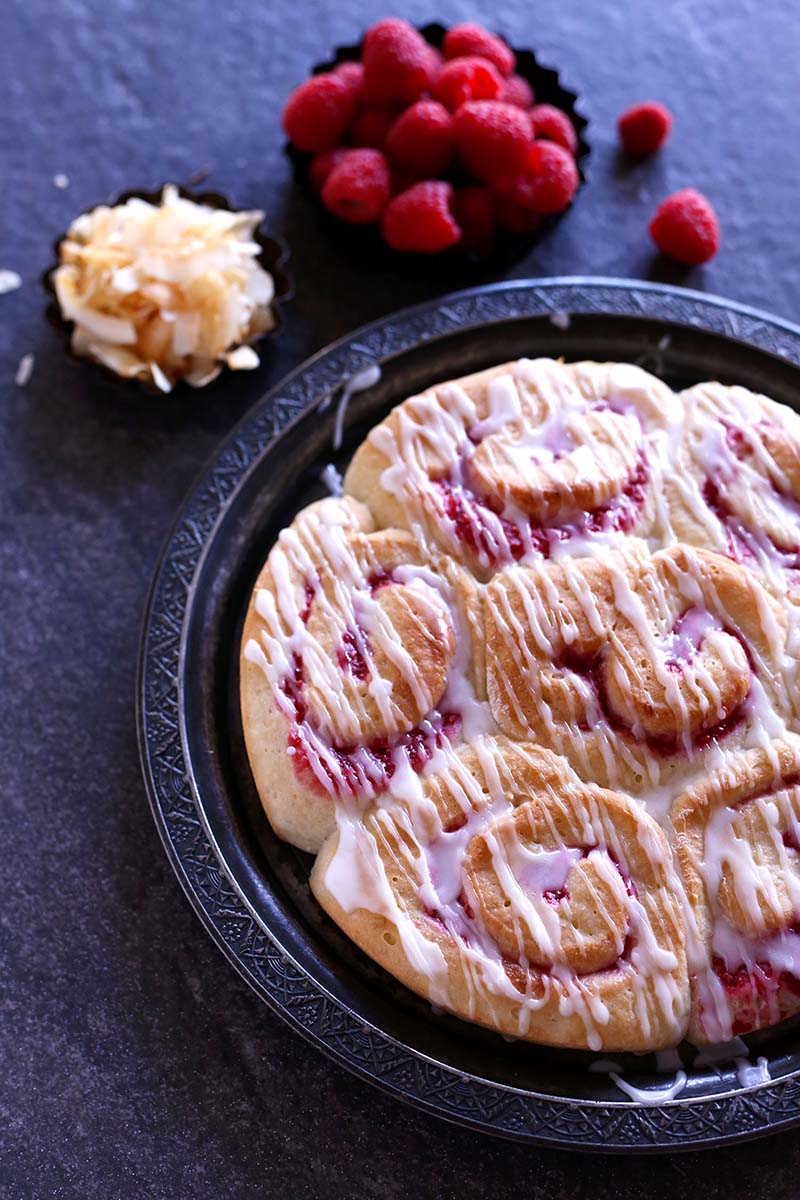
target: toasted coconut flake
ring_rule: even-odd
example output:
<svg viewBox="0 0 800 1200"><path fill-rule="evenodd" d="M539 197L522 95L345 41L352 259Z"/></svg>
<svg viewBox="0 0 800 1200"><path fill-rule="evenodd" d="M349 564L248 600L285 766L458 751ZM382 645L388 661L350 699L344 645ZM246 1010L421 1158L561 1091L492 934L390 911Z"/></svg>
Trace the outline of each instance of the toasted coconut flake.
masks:
<svg viewBox="0 0 800 1200"><path fill-rule="evenodd" d="M257 368L260 359L250 343L273 326L274 280L257 261L259 247L252 237L264 214L260 211L234 212L211 208L180 197L176 188L167 185L157 206L135 197L114 208L101 206L76 218L60 247L60 264L52 276L62 315L75 323L71 345L77 354L95 359L123 377L144 379L166 393L181 379L198 388L216 377L224 364L237 370Z"/></svg>
<svg viewBox="0 0 800 1200"><path fill-rule="evenodd" d="M19 274L12 270L4 269L0 269L0 295L15 290L21 286L22 280Z"/></svg>
<svg viewBox="0 0 800 1200"><path fill-rule="evenodd" d="M172 385L161 369L155 361L149 363L153 381L162 392L169 393L172 389Z"/></svg>
<svg viewBox="0 0 800 1200"><path fill-rule="evenodd" d="M33 353L27 353L22 356L18 365L15 377L15 382L17 386L22 387L26 386L32 376L35 360Z"/></svg>
<svg viewBox="0 0 800 1200"><path fill-rule="evenodd" d="M233 370L252 370L259 366L259 360L258 356L250 346L243 345L232 351L226 355L226 361L229 367Z"/></svg>
<svg viewBox="0 0 800 1200"><path fill-rule="evenodd" d="M135 268L131 266L126 267L121 267L114 270L111 283L113 288L119 293L127 295L134 293L139 289L139 277Z"/></svg>

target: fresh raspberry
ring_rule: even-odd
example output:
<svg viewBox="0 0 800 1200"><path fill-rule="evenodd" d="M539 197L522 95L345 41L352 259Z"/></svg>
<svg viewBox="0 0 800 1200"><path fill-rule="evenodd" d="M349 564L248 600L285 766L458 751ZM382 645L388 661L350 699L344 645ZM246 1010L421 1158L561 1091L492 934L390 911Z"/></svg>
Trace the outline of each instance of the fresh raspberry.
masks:
<svg viewBox="0 0 800 1200"><path fill-rule="evenodd" d="M357 115L350 129L350 142L354 147L384 149L388 132L395 120L395 114L385 109L375 109L369 108Z"/></svg>
<svg viewBox="0 0 800 1200"><path fill-rule="evenodd" d="M693 188L686 188L674 193L662 202L649 225L649 230L659 250L670 257L687 265L698 265L711 259L717 252L720 242L720 231L717 215L707 198Z"/></svg>
<svg viewBox="0 0 800 1200"><path fill-rule="evenodd" d="M392 249L398 251L431 254L440 252L457 244L461 236L461 232L450 211L450 206L453 196L453 187L444 181L427 181L416 184L391 200L384 216L382 226L383 237Z"/></svg>
<svg viewBox="0 0 800 1200"><path fill-rule="evenodd" d="M362 224L379 220L386 209L390 194L390 180L388 166L383 155L378 150L365 148L350 150L333 167L324 184L322 194L323 204L336 216L347 223Z"/></svg>
<svg viewBox="0 0 800 1200"><path fill-rule="evenodd" d="M573 125L566 113L551 104L539 104L531 109L530 114L534 138L549 140L563 147L574 157L577 151L578 143L577 135Z"/></svg>
<svg viewBox="0 0 800 1200"><path fill-rule="evenodd" d="M503 78L492 64L478 57L464 57L444 64L434 80L431 89L432 96L451 112L455 112L461 105L470 100L487 100L499 98L503 90Z"/></svg>
<svg viewBox="0 0 800 1200"><path fill-rule="evenodd" d="M336 66L333 73L339 78L343 80L350 89L356 105L360 102L364 84L364 68L360 62L344 61Z"/></svg>
<svg viewBox="0 0 800 1200"><path fill-rule="evenodd" d="M355 105L351 87L336 74L323 73L309 79L292 92L284 108L282 117L283 129L297 148L302 151L316 153L333 148L341 139L353 117Z"/></svg>
<svg viewBox="0 0 800 1200"><path fill-rule="evenodd" d="M435 70L436 60L423 36L407 22L398 18L388 18L377 23L366 32L362 49L362 57L364 68L364 98L375 106L413 103L425 91L429 89Z"/></svg>
<svg viewBox="0 0 800 1200"><path fill-rule="evenodd" d="M478 179L489 182L501 176L514 174L520 170L531 138L530 121L528 115L518 108L498 101L473 101L463 105L454 116L453 125L456 148L467 171Z"/></svg>
<svg viewBox="0 0 800 1200"><path fill-rule="evenodd" d="M513 75L505 81L503 90L499 98L504 102L526 110L530 109L535 104L535 96L532 88L528 81L520 75Z"/></svg>
<svg viewBox="0 0 800 1200"><path fill-rule="evenodd" d="M386 140L386 152L393 165L415 170L419 178L429 178L439 175L448 168L453 155L452 119L446 108L434 100L417 102L404 111L394 122Z"/></svg>
<svg viewBox="0 0 800 1200"><path fill-rule="evenodd" d="M514 70L516 61L514 53L503 40L476 23L467 22L452 27L444 36L443 45L444 57L449 60L470 56L482 57L492 63L503 76L510 76Z"/></svg>
<svg viewBox="0 0 800 1200"><path fill-rule="evenodd" d="M618 120L618 131L622 145L626 152L632 155L646 155L654 153L661 148L670 131L672 123L672 115L665 106L657 102L650 101L634 105L622 113Z"/></svg>
<svg viewBox="0 0 800 1200"><path fill-rule="evenodd" d="M541 225L543 218L512 195L498 196L497 205L497 217L500 227L512 233L519 234L528 234L533 232Z"/></svg>
<svg viewBox="0 0 800 1200"><path fill-rule="evenodd" d="M479 255L487 255L493 248L497 223L495 199L489 187L471 186L457 189L453 198L452 207L454 217L462 232L462 245L466 250Z"/></svg>
<svg viewBox="0 0 800 1200"><path fill-rule="evenodd" d="M521 173L511 186L502 188L503 194L540 215L548 215L562 211L572 200L579 183L579 175L573 158L563 147L553 142L536 141L527 152Z"/></svg>
<svg viewBox="0 0 800 1200"><path fill-rule="evenodd" d="M349 151L343 147L337 148L314 155L309 165L309 178L312 186L317 193L321 193L324 183L333 169Z"/></svg>

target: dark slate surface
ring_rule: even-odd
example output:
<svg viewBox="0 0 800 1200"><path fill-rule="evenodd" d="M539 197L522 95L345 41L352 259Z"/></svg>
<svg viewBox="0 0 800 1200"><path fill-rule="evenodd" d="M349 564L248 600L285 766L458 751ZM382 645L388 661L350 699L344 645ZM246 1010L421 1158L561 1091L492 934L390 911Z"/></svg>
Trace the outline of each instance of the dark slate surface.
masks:
<svg viewBox="0 0 800 1200"><path fill-rule="evenodd" d="M431 294L438 284L405 281L354 269L318 233L306 203L294 195L280 147L276 106L312 63L386 11L379 0L220 3L216 0L5 0L0 19L1 262L23 274L24 289L0 298L0 434L3 718L0 724L0 835L5 866L0 909L0 1195L12 1197L394 1197L664 1197L797 1196L800 1134L698 1156L615 1160L525 1149L433 1122L357 1082L305 1044L253 997L205 935L172 877L151 822L138 769L134 721L134 672L139 625L149 577L175 507L219 438L271 383L302 358L359 323ZM595 124L592 181L569 218L513 274L587 273L677 279L800 319L798 225L800 24L784 0L673 0L668 4L498 0L491 23L539 49L583 90ZM203 168L241 206L261 205L293 244L297 294L285 332L256 373L185 401L122 399L89 371L69 364L44 322L37 278L48 262L51 242L77 211L128 187L183 180ZM682 275L653 258L644 227L657 199L687 183L706 189L721 213L725 247L712 266ZM613 117L629 101L654 95L677 113L673 140L659 160L630 169L614 152ZM418 21L478 16L478 8L449 2L434 10L417 0L405 8ZM33 379L24 390L12 384L17 362L29 350L37 355ZM58 171L71 179L65 192L51 182Z"/></svg>

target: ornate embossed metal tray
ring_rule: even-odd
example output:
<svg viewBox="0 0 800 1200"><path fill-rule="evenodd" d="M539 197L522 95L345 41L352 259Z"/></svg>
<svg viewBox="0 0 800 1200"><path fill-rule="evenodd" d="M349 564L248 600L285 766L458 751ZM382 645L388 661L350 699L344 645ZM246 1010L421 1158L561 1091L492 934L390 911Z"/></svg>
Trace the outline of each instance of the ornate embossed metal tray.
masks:
<svg viewBox="0 0 800 1200"><path fill-rule="evenodd" d="M732 1062L699 1068L685 1052L686 1086L672 1101L658 1097L667 1081L652 1057L615 1056L626 1078L649 1102L631 1101L609 1075L588 1070L593 1056L512 1042L434 1011L365 958L321 912L306 887L311 859L274 838L263 814L247 766L238 711L238 644L252 582L277 534L302 506L326 492L320 473L331 460L341 469L365 433L392 405L429 384L526 354L635 361L680 387L709 378L738 383L800 408L800 329L769 315L699 293L650 284L598 279L557 279L498 284L437 299L369 325L310 359L262 399L222 445L190 493L168 539L148 601L141 649L138 710L141 759L154 817L177 876L212 937L258 994L295 1029L364 1079L438 1116L492 1133L537 1143L607 1151L697 1148L763 1134L800 1123L800 1034L795 1024L748 1038L749 1052L765 1059L770 1079L752 1086ZM352 398L345 414L343 447L334 454L332 440L343 382L376 361L382 369L378 384Z"/></svg>

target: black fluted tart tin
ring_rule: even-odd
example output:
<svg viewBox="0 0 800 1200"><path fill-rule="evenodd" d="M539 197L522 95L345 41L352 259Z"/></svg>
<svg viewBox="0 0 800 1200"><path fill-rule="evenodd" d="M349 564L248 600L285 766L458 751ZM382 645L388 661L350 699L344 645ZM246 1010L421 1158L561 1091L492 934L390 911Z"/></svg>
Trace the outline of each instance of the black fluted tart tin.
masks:
<svg viewBox="0 0 800 1200"><path fill-rule="evenodd" d="M332 461L340 471L370 428L396 403L430 385L525 355L638 362L679 389L708 378L742 385L800 409L800 328L764 313L697 292L634 281L556 279L497 284L448 295L377 321L327 348L299 367L255 405L214 454L177 516L152 583L142 635L138 688L138 726L142 766L154 817L173 869L211 937L266 1004L318 1048L366 1081L438 1117L475 1129L530 1143L604 1152L676 1151L729 1143L800 1125L800 1027L796 1021L745 1038L750 1055L765 1057L770 1080L745 1085L732 1061L700 1066L690 1046L678 1048L688 1082L673 1100L658 1096L675 1072L653 1056L612 1055L628 1083L642 1090L646 1103L632 1101L607 1074L589 1070L597 1056L511 1040L432 1009L361 953L320 909L307 887L312 858L280 841L268 826L249 769L241 729L238 670L241 629L253 583L277 535L307 503L326 494L321 472ZM345 381L375 362L382 370L377 384L354 397L347 408L342 449L332 446L337 408Z"/></svg>
<svg viewBox="0 0 800 1200"><path fill-rule="evenodd" d="M298 150L290 141L283 147L291 163L296 183L311 200L315 213L329 237L349 256L373 269L390 268L411 276L426 276L435 268L439 281L444 280L454 286L479 278L488 279L509 268L518 261L569 212L570 205L563 212L545 217L534 232L516 235L499 229L494 250L486 255L466 253L457 247L435 254L402 253L392 250L383 240L377 225L359 226L339 220L325 208L310 181L309 166L313 155ZM580 180L573 204L587 179L590 150L588 135L589 123L581 97L563 81L558 69L542 64L534 50L511 46L517 61L515 72L525 78L533 89L536 103L548 103L564 111L573 124L579 142L575 158ZM343 62L360 60L362 47L360 43L335 48L332 58L311 67L311 75L329 72ZM437 49L441 48L447 27L437 22L417 27L418 31ZM475 180L451 171L441 177L450 182L475 185Z"/></svg>
<svg viewBox="0 0 800 1200"><path fill-rule="evenodd" d="M91 368L129 396L134 390L145 396L157 396L165 401L171 396L192 391L206 392L224 381L230 369L225 367L216 379L198 389L192 388L183 380L176 381L170 393L164 393L150 380L121 377L109 367L89 357L76 354L72 347L73 322L63 316L56 296L53 275L60 263L60 246L68 236L68 229L53 242L55 259L40 278L48 299L45 314L46 320L62 341L67 356L75 363ZM256 261L273 277L274 296L270 306L275 325L248 343L255 347L279 333L282 325L282 306L294 296L294 284L288 269L289 248L281 238L267 232L263 220L254 232L253 239L261 249ZM156 206L160 204L164 186L174 186L181 197L200 205L232 212L242 211L224 194L216 191L195 191L178 184L168 184L148 189L128 189L113 198L89 206L74 218L92 211L100 205L116 207L132 199L140 199Z"/></svg>

